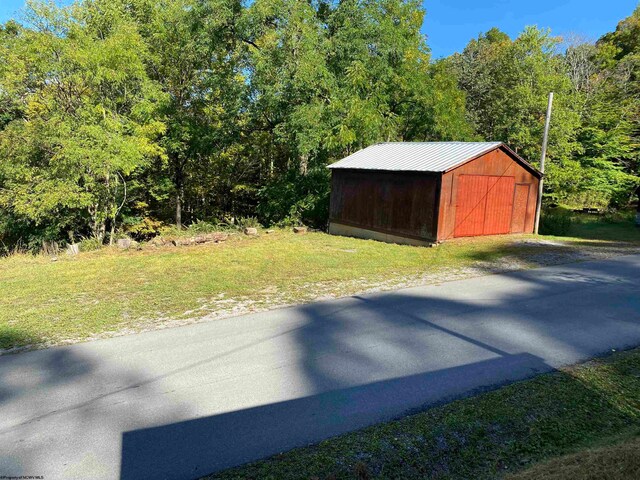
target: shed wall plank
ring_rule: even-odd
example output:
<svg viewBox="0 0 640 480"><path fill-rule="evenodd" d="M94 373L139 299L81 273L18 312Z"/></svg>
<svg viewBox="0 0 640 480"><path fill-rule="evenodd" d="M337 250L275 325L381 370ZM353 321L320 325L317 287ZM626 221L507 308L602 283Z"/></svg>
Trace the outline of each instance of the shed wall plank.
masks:
<svg viewBox="0 0 640 480"><path fill-rule="evenodd" d="M437 200L437 192L438 176L416 172L390 172L337 169L332 171L332 183L330 220L362 228L413 236L424 239L434 239L436 234Z"/></svg>

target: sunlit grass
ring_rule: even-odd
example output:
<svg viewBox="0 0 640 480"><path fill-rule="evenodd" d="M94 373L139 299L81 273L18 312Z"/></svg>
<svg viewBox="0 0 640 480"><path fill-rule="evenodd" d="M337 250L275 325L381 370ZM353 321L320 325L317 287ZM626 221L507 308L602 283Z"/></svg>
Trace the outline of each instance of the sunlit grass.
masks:
<svg viewBox="0 0 640 480"><path fill-rule="evenodd" d="M409 275L450 271L483 262L491 262L506 256L521 256L539 249L515 242L529 237L489 237L451 241L435 248L403 246L316 233L296 235L288 231L278 230L272 234L253 238L237 235L220 244L123 251L109 248L72 257L61 255L57 262L46 256L14 255L0 260L0 348L85 339L93 335L127 328L135 330L142 325L152 328L157 319L200 317L215 310L219 299L240 299L255 302L257 306L270 301L265 291L276 292L279 304L311 301L318 296L317 285L322 284L335 295L356 293L359 281L370 284ZM562 240L578 246L582 240L574 238Z"/></svg>

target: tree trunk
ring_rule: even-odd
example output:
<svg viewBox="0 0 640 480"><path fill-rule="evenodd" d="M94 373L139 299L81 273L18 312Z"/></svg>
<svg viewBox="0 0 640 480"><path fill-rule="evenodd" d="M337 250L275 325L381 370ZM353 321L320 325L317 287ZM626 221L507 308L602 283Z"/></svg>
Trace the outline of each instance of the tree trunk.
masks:
<svg viewBox="0 0 640 480"><path fill-rule="evenodd" d="M110 229L110 233L109 244L111 247L114 243L115 231L115 219L112 219Z"/></svg>
<svg viewBox="0 0 640 480"><path fill-rule="evenodd" d="M106 228L105 220L99 220L99 205L95 205L88 208L88 210L92 220L92 233L94 237L102 242L104 238L105 234Z"/></svg>
<svg viewBox="0 0 640 480"><path fill-rule="evenodd" d="M174 179L174 183L176 190L176 203L175 220L177 228L180 229L182 228L182 217L184 194L184 179L182 165L180 165L179 160L176 159L176 166Z"/></svg>
<svg viewBox="0 0 640 480"><path fill-rule="evenodd" d="M176 225L178 229L182 228L182 200L183 190L182 186L179 186L178 189L176 196L176 210L175 217Z"/></svg>
<svg viewBox="0 0 640 480"><path fill-rule="evenodd" d="M94 237L100 241L100 243L103 243L105 235L106 230L106 226L105 221L100 221L102 222L96 222L94 225Z"/></svg>

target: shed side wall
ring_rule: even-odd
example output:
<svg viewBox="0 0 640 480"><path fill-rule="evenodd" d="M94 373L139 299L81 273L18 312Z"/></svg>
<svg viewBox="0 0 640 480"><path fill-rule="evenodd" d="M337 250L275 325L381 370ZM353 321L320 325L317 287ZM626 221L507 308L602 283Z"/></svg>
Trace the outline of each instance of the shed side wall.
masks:
<svg viewBox="0 0 640 480"><path fill-rule="evenodd" d="M435 239L437 218L437 196L439 175L416 172L396 172L335 169L332 173L332 183L330 213L330 221L342 224L389 234L420 239Z"/></svg>
<svg viewBox="0 0 640 480"><path fill-rule="evenodd" d="M515 177L515 184L530 184L529 195L526 209L524 233L533 233L538 186L538 178L501 149L496 149L443 175L442 180L439 208L438 230L437 239L443 241L454 237L457 197L457 191L460 175L483 175Z"/></svg>

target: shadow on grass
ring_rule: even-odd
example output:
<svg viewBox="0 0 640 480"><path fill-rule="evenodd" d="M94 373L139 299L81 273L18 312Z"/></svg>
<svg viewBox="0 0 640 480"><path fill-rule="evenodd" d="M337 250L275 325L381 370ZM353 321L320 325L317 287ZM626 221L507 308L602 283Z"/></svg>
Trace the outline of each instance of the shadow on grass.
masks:
<svg viewBox="0 0 640 480"><path fill-rule="evenodd" d="M5 325L0 327L0 350L10 349L16 347L40 344L44 341L40 337L22 329Z"/></svg>
<svg viewBox="0 0 640 480"><path fill-rule="evenodd" d="M640 229L636 226L634 213L624 214L615 219L611 219L606 216L591 215L590 214L572 214L573 221L569 229L567 236L594 240L609 241L614 241L640 243Z"/></svg>

